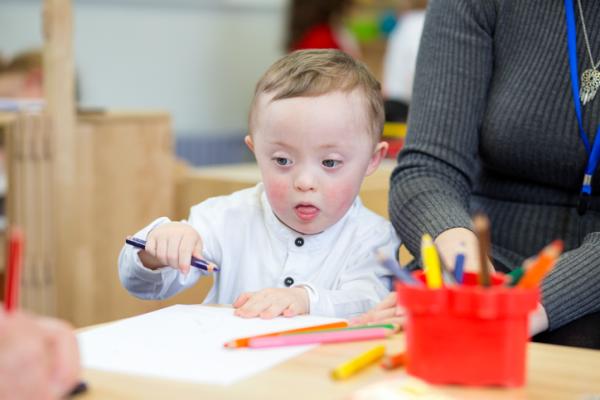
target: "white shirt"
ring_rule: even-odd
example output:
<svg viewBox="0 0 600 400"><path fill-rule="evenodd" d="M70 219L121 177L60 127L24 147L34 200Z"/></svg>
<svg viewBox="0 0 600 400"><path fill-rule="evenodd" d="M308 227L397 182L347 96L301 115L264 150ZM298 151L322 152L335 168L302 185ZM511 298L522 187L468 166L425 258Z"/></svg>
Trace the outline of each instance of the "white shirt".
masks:
<svg viewBox="0 0 600 400"><path fill-rule="evenodd" d="M309 293L310 314L326 316L349 317L361 314L374 306L389 293L391 282L390 272L379 265L374 256L374 249L381 249L386 255L393 256L400 244L392 225L385 219L364 207L358 197L342 219L322 233L311 235L303 235L289 228L279 221L272 211L261 183L253 188L242 190L229 195L209 199L191 208L188 223L198 231L203 241L203 257L219 266L221 271L214 273L215 282L204 303L232 304L241 293L269 288L279 288L304 286ZM146 299L165 299L194 284L207 272L192 267L187 277L174 268L148 269L143 266L138 256L139 249L125 244L119 258L119 274L124 287L135 296ZM164 217L158 219L134 236L145 240L151 229L170 220Z"/></svg>
<svg viewBox="0 0 600 400"><path fill-rule="evenodd" d="M425 11L422 10L406 12L400 17L397 25L391 34L388 41L384 58L383 77L383 90L385 97L410 103L412 93L418 50L423 28L425 17Z"/></svg>

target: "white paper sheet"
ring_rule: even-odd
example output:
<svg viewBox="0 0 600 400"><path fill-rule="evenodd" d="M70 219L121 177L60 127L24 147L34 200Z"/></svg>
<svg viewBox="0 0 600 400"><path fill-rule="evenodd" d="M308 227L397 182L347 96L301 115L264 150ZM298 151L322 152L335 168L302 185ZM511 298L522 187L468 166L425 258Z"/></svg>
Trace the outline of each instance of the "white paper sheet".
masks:
<svg viewBox="0 0 600 400"><path fill-rule="evenodd" d="M311 349L314 345L271 349L225 349L222 344L236 338L283 330L332 322L340 319L306 316L268 320L254 319L243 319L233 315L233 309L198 305L177 305L82 332L78 336L83 366L87 368L197 382L227 385L262 371Z"/></svg>

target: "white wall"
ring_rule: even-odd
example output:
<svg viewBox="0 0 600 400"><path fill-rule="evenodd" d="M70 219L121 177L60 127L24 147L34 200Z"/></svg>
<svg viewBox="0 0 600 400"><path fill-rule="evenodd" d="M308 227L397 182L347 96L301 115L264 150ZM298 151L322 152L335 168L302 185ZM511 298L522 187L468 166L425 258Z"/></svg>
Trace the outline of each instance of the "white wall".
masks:
<svg viewBox="0 0 600 400"><path fill-rule="evenodd" d="M285 0L74 0L76 67L78 71L82 106L128 109L165 109L171 112L176 132L181 135L226 134L239 133L245 131L248 106L255 82L265 69L282 54L284 24ZM41 46L40 0L0 0L0 51L10 54L27 47Z"/></svg>

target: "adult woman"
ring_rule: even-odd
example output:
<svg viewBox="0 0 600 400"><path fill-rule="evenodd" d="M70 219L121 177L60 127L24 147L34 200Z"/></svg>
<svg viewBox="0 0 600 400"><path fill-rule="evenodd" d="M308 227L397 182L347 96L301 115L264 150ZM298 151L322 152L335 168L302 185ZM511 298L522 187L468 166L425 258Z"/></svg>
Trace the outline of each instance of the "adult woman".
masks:
<svg viewBox="0 0 600 400"><path fill-rule="evenodd" d="M594 174L595 164L588 162L594 143L600 147L600 95L591 96L600 83L600 25L600 2L593 0L531 0L432 0L429 7L419 54L406 143L393 176L390 194L390 215L399 234L413 254L418 254L420 234L432 233L444 259L450 266L462 242L466 245L469 268L478 268L475 237L471 231L470 214L477 210L487 212L492 223L492 264L498 270L509 271L554 239L563 238L566 251L542 286L543 300L532 318L532 333L557 330L563 332L550 341L593 347L600 347L600 195L600 174ZM375 310L388 316L392 299ZM575 107L578 103L581 118L579 123ZM580 77L585 70L592 79Z"/></svg>

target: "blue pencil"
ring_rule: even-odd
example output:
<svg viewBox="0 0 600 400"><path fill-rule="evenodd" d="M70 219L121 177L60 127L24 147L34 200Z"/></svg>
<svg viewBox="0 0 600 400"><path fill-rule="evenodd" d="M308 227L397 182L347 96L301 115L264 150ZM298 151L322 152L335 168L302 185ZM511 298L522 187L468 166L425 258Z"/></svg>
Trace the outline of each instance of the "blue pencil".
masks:
<svg viewBox="0 0 600 400"><path fill-rule="evenodd" d="M397 279L406 284L416 286L423 286L423 283L414 278L411 273L407 270L401 267L396 260L387 256L380 251L377 251L377 258L381 265L385 267L396 276Z"/></svg>
<svg viewBox="0 0 600 400"><path fill-rule="evenodd" d="M215 264L199 259L192 257L191 262L191 266L210 272L216 272L220 270ZM126 243L133 246L141 249L145 249L146 241L135 237L131 237L126 239Z"/></svg>
<svg viewBox="0 0 600 400"><path fill-rule="evenodd" d="M461 252L456 255L454 269L454 275L455 279L458 284L462 284L463 283L464 275L464 267L465 257L464 253Z"/></svg>

